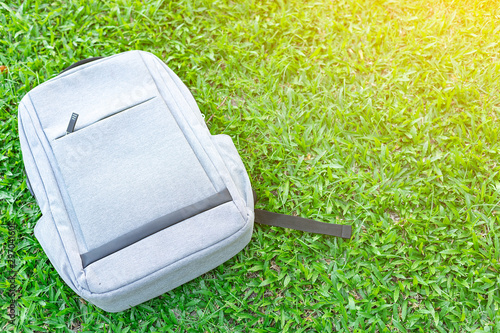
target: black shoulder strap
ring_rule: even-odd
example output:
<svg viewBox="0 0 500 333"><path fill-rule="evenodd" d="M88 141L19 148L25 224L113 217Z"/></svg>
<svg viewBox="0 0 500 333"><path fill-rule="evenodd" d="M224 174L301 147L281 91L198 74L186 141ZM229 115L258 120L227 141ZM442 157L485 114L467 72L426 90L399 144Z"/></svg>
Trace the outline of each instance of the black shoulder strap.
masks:
<svg viewBox="0 0 500 333"><path fill-rule="evenodd" d="M87 63L104 58L104 57L99 56L97 57L93 57L81 60L69 66L60 72L59 75L69 70Z"/></svg>
<svg viewBox="0 0 500 333"><path fill-rule="evenodd" d="M301 217L275 213L259 209L255 209L255 222L261 224L269 225L309 232L334 236L343 238L350 239L352 234L352 227L349 225L343 225L319 222L314 220ZM254 200L256 203L256 194L254 190Z"/></svg>

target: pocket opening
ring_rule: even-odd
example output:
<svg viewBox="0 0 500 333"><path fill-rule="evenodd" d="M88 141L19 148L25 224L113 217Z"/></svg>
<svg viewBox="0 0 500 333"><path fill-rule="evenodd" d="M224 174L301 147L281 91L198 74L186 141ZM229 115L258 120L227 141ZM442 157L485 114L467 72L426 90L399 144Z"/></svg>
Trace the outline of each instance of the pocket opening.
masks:
<svg viewBox="0 0 500 333"><path fill-rule="evenodd" d="M120 113L124 112L148 102L157 97L156 95L145 100L117 111L98 119L94 122L85 126L79 128L70 133L65 134L54 138L54 141L58 140L67 136L67 135L71 135L89 127L91 127L102 121L106 119L114 116Z"/></svg>
<svg viewBox="0 0 500 333"><path fill-rule="evenodd" d="M202 213L226 203L232 201L232 197L226 187L226 189L188 206L182 208L144 224L139 227L104 244L99 247L85 253L81 254L83 269L92 263L123 249L160 231Z"/></svg>

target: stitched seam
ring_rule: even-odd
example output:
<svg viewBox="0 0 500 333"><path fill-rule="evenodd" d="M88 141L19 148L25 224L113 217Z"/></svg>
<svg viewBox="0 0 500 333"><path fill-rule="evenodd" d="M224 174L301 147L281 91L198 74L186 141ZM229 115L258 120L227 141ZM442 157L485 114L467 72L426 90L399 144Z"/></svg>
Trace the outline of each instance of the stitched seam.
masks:
<svg viewBox="0 0 500 333"><path fill-rule="evenodd" d="M168 106L165 100L161 94L159 90L157 82L151 74L151 72L148 66L144 60L141 53L139 53L144 64L153 81L155 82L156 88L158 92L158 96L161 97L165 106L172 116L177 125L177 126L187 142L200 165L204 171L212 186L215 192L217 192L217 189L212 179L209 175L205 166L200 160L197 153L193 148L192 144L188 138L185 132L181 127L178 122L176 118ZM198 142L209 158L213 165L213 163L210 159L203 146L198 139ZM222 179L222 183L227 187L223 180ZM214 169L218 172L218 171L214 165ZM219 173L219 178L223 179L222 178ZM197 141L196 134L194 136ZM174 100L175 103L175 99Z"/></svg>
<svg viewBox="0 0 500 333"><path fill-rule="evenodd" d="M193 133L194 135L193 135L195 139L200 145L202 147L203 151L210 161L213 167L216 171L223 184L227 187L227 185L224 180L220 173L220 172L214 163L209 153L208 153L204 144L202 144L197 135L194 134L195 133L191 126L190 127L190 123L182 113L183 112L179 112L180 117L182 117L188 125ZM175 99L173 99L173 101L177 107L178 110L182 110L179 105ZM168 87L167 83L164 80L162 76L161 78L165 86ZM174 81L167 70L166 72L175 84L175 79ZM189 105L186 100L187 106L191 109L192 113L193 111ZM183 92L180 92L183 98L185 99L182 93Z"/></svg>
<svg viewBox="0 0 500 333"><path fill-rule="evenodd" d="M78 288L78 280L76 274L73 270L66 246L61 236L57 223L55 223L54 214L53 216L52 207L47 195L47 203L49 207L49 211L55 228L57 231L65 255L70 268L71 268L71 273L73 274L74 282L75 287ZM55 172L51 163L47 155L47 152L40 139L40 138L31 118L31 113L27 112L32 124L34 132L36 136L47 159L49 167L52 172L55 181L58 186L58 190L60 191L60 188L56 178L55 177ZM34 111L36 111L35 107L30 95L27 95L32 105ZM66 209L66 203L62 199L62 203ZM73 225L69 219L71 228L73 229ZM76 237L74 230L73 231L74 237ZM62 198L62 193L60 197ZM78 243L77 246L78 248Z"/></svg>
<svg viewBox="0 0 500 333"><path fill-rule="evenodd" d="M196 135L194 136L198 141L211 162L214 168L218 173L223 183L228 187L222 176L219 170L216 166L211 156L206 150L204 145L200 141ZM215 150L220 157L223 165L226 169L227 173L233 182L235 186L236 186L227 166L222 157L217 146L213 141L212 137L209 138L214 146ZM191 110L194 114L194 111L189 104L181 90L177 87L176 81L168 70L165 70L170 78L174 83L179 91L180 94L185 101L187 105ZM189 123L188 119L180 112L181 118L182 116L188 125ZM176 104L178 109L181 110L181 109L177 103L174 98L175 105ZM244 219L243 213L238 209L237 210ZM166 66L163 62L160 63ZM192 128L190 129L194 132ZM240 193L235 193L238 195ZM166 85L165 80L164 83Z"/></svg>
<svg viewBox="0 0 500 333"><path fill-rule="evenodd" d="M21 114L19 112L19 116L20 128L22 130L22 134L25 139L27 146L29 154L31 157L33 161L33 168L34 168L43 187L43 194L45 195L46 201L49 205L50 206L49 202L46 188L44 183L43 182L40 172L36 163L34 155L33 155L31 146L28 139L27 138L24 123L22 120ZM26 108L23 104L26 113L27 112Z"/></svg>

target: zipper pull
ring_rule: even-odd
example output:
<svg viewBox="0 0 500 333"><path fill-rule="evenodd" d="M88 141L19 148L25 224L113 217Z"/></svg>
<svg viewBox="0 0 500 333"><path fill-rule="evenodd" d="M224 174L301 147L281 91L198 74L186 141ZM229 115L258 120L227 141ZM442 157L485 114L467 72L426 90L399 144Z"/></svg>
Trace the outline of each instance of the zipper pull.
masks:
<svg viewBox="0 0 500 333"><path fill-rule="evenodd" d="M75 113L73 113L71 117L66 131L66 135L70 134L70 133L74 132L75 125L79 115Z"/></svg>

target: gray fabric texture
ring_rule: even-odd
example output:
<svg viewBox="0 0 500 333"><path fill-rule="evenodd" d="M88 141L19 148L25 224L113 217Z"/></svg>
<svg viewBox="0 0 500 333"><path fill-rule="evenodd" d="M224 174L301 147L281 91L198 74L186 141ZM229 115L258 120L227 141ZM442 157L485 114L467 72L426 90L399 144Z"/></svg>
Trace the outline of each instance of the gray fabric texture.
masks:
<svg viewBox="0 0 500 333"><path fill-rule="evenodd" d="M107 311L118 312L148 300L191 280L226 261L246 246L252 234L254 215L250 182L244 166L230 138L222 135L211 136L195 101L185 85L163 62L152 54L140 51L130 51L83 65L68 71L36 87L21 100L18 117L20 141L26 170L43 215L35 227L35 235L60 276L77 294ZM159 231L83 267L80 255L131 233L154 220L199 202L226 189L233 199ZM80 114L73 133L65 134L72 113Z"/></svg>
<svg viewBox="0 0 500 333"><path fill-rule="evenodd" d="M85 253L81 254L82 262L84 268L90 264L125 248L168 227L178 223L183 222L199 214L216 208L224 203L232 201L229 191L226 189L190 205L186 206L143 224L124 234L107 241L104 245Z"/></svg>

